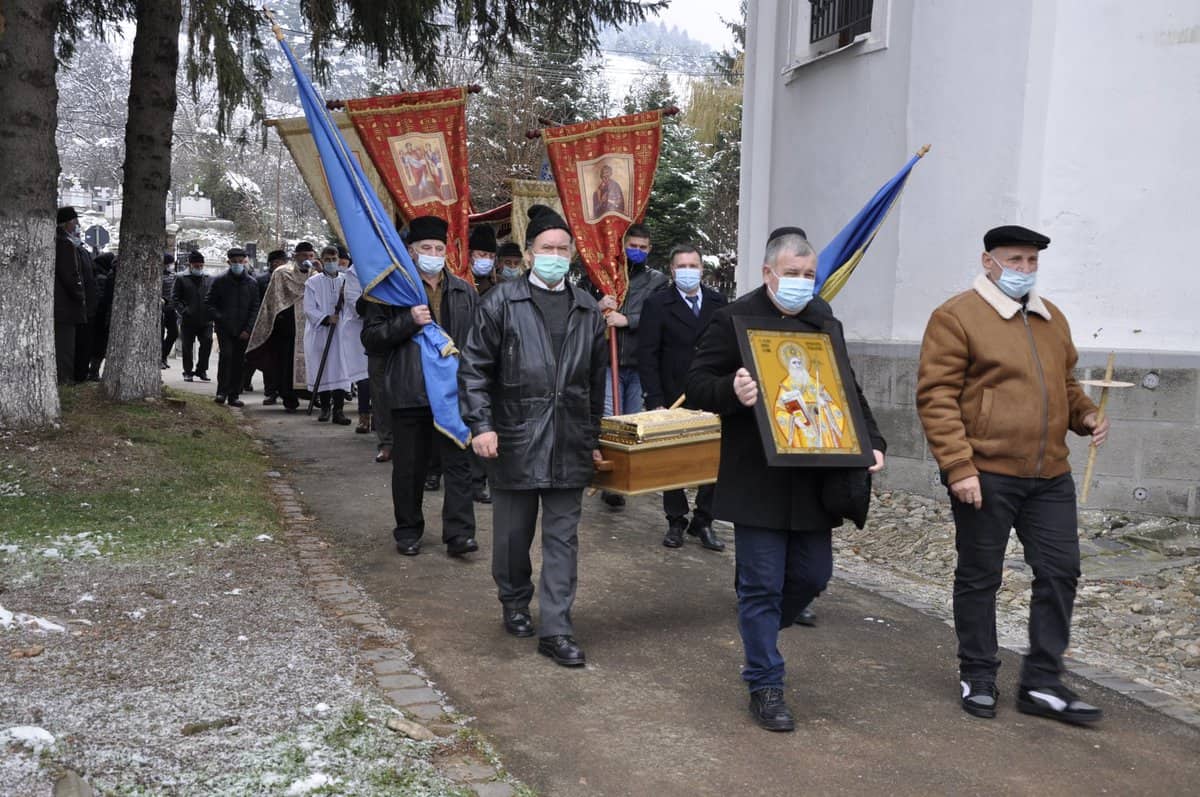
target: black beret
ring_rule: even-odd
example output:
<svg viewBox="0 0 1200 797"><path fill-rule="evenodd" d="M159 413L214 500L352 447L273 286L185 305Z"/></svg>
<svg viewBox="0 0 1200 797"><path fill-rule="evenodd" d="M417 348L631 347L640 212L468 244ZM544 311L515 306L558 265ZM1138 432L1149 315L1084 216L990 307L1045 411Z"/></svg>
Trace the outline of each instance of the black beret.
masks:
<svg viewBox="0 0 1200 797"><path fill-rule="evenodd" d="M205 262L203 254L198 251L191 251L188 256L188 263L201 263L201 264Z"/></svg>
<svg viewBox="0 0 1200 797"><path fill-rule="evenodd" d="M279 260L286 260L289 258L285 250L273 250L268 255L267 259L268 263Z"/></svg>
<svg viewBox="0 0 1200 797"><path fill-rule="evenodd" d="M469 238L468 247L469 251L481 251L493 253L497 252L497 243L494 229L489 224L482 224L475 227L471 232Z"/></svg>
<svg viewBox="0 0 1200 797"><path fill-rule="evenodd" d="M294 247L294 252L315 252L314 245L307 241L301 241Z"/></svg>
<svg viewBox="0 0 1200 797"><path fill-rule="evenodd" d="M552 208L541 204L534 204L527 210L529 220L526 230L526 241L528 246L537 236L549 230L560 229L570 234L570 229L563 217Z"/></svg>
<svg viewBox="0 0 1200 797"><path fill-rule="evenodd" d="M1047 248L1050 243L1050 238L1027 228L1015 225L1007 225L991 229L984 236L983 241L985 251L990 251L999 246L1033 246L1040 250Z"/></svg>
<svg viewBox="0 0 1200 797"><path fill-rule="evenodd" d="M443 243L447 243L448 224L446 220L435 216L420 216L409 222L407 243L412 244L424 240L436 240Z"/></svg>
<svg viewBox="0 0 1200 797"><path fill-rule="evenodd" d="M793 226L778 227L770 233L767 240L767 244L776 239L788 235L797 235L807 240L806 232L801 228Z"/></svg>
<svg viewBox="0 0 1200 797"><path fill-rule="evenodd" d="M235 257L248 257L247 251L240 247L234 247L227 250L226 257L228 259L232 259Z"/></svg>
<svg viewBox="0 0 1200 797"><path fill-rule="evenodd" d="M169 265L175 263L175 258L173 254L168 252L163 254L163 265Z"/></svg>
<svg viewBox="0 0 1200 797"><path fill-rule="evenodd" d="M336 248L337 248L339 258L349 260L351 256L347 248L339 244Z"/></svg>
<svg viewBox="0 0 1200 797"><path fill-rule="evenodd" d="M71 206L65 206L67 207L62 207L57 210L57 224L61 224L68 221L73 220L78 218L75 208Z"/></svg>
<svg viewBox="0 0 1200 797"><path fill-rule="evenodd" d="M510 257L522 257L522 251L519 245L514 242L508 242L499 246L497 252L497 258Z"/></svg>

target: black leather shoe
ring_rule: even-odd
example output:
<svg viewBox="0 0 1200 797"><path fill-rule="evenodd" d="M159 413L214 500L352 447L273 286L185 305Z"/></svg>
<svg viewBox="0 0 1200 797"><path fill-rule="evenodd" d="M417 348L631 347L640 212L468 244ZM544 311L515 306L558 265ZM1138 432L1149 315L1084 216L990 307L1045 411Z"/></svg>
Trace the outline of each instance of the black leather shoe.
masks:
<svg viewBox="0 0 1200 797"><path fill-rule="evenodd" d="M663 546L669 548L679 548L683 546L684 542L683 536L684 532L687 527L684 519L669 520L669 527L662 541Z"/></svg>
<svg viewBox="0 0 1200 797"><path fill-rule="evenodd" d="M184 374L182 379L186 382L190 382L189 383L194 381L194 378L192 374Z"/></svg>
<svg viewBox="0 0 1200 797"><path fill-rule="evenodd" d="M217 394L213 399L215 403L220 404L224 404L226 401L226 396L222 394Z"/></svg>
<svg viewBox="0 0 1200 797"><path fill-rule="evenodd" d="M687 533L698 538L704 548L707 549L720 552L725 550L725 544L717 538L712 528L711 523L694 521L688 526Z"/></svg>
<svg viewBox="0 0 1200 797"><path fill-rule="evenodd" d="M244 407L244 402L237 397L233 397L228 400L228 406L233 407Z"/></svg>
<svg viewBox="0 0 1200 797"><path fill-rule="evenodd" d="M352 421L342 413L335 410L332 416L332 423L338 425L346 426L351 425Z"/></svg>
<svg viewBox="0 0 1200 797"><path fill-rule="evenodd" d="M793 620L793 624L811 627L817 626L817 619L815 613L807 607L799 611Z"/></svg>
<svg viewBox="0 0 1200 797"><path fill-rule="evenodd" d="M1019 688L1016 706L1021 713L1047 717L1073 724L1087 724L1098 721L1103 718L1103 710L1079 700L1077 695L1061 684L1050 687Z"/></svg>
<svg viewBox="0 0 1200 797"><path fill-rule="evenodd" d="M998 692L994 682L982 680L964 680L960 682L961 696L961 705L964 711L973 716L983 718L994 718L996 714L996 708Z"/></svg>
<svg viewBox="0 0 1200 797"><path fill-rule="evenodd" d="M540 638L538 644L538 652L553 659L555 663L567 667L577 667L584 666L586 662L584 651L570 635L558 635Z"/></svg>
<svg viewBox="0 0 1200 797"><path fill-rule="evenodd" d="M397 541L396 546L397 550L401 555L410 556L415 556L419 554L421 545L419 540L411 541Z"/></svg>
<svg viewBox="0 0 1200 797"><path fill-rule="evenodd" d="M524 638L533 636L535 632L531 616L527 608L517 608L513 609L505 608L503 612L503 622L505 630L510 634L517 637Z"/></svg>
<svg viewBox="0 0 1200 797"><path fill-rule="evenodd" d="M170 368L170 367L166 360L162 360L160 363L160 370L166 370Z"/></svg>
<svg viewBox="0 0 1200 797"><path fill-rule="evenodd" d="M789 732L794 730L795 726L794 718L784 700L782 689L777 687L769 687L751 692L749 707L750 712L757 723L766 730L778 732Z"/></svg>
<svg viewBox="0 0 1200 797"><path fill-rule="evenodd" d="M432 492L440 490L440 475L436 474L431 474L426 477L424 486L424 490L428 492Z"/></svg>
<svg viewBox="0 0 1200 797"><path fill-rule="evenodd" d="M327 422L331 419L332 412L331 408L327 407L322 407L319 415L317 419L319 423L320 422Z"/></svg>
<svg viewBox="0 0 1200 797"><path fill-rule="evenodd" d="M486 504L492 504L492 499L489 490L485 487L484 487L474 492L473 500L477 503Z"/></svg>
<svg viewBox="0 0 1200 797"><path fill-rule="evenodd" d="M467 537L463 536L452 539L447 545L447 554L454 557L458 557L480 550L477 541L472 537Z"/></svg>
<svg viewBox="0 0 1200 797"><path fill-rule="evenodd" d="M272 406L278 404L278 398L275 396L267 396L262 402L262 406Z"/></svg>
<svg viewBox="0 0 1200 797"><path fill-rule="evenodd" d="M204 382L210 382L211 380L206 373L197 372L194 376L198 380Z"/></svg>
<svg viewBox="0 0 1200 797"><path fill-rule="evenodd" d="M626 501L624 496L619 494L606 491L603 491L601 496L604 503L613 508L620 508L626 506Z"/></svg>

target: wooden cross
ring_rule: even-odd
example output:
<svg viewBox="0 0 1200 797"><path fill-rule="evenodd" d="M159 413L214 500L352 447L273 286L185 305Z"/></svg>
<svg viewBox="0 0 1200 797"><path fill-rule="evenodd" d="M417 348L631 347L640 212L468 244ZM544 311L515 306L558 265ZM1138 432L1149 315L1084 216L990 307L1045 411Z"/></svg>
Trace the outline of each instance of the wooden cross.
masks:
<svg viewBox="0 0 1200 797"><path fill-rule="evenodd" d="M1110 388L1124 388L1133 387L1135 383L1116 381L1112 380L1115 361L1115 353L1109 353L1104 380L1080 380L1080 384L1090 386L1101 387L1101 394L1097 416L1098 425L1105 417ZM1097 452L1097 446L1092 442L1089 451L1089 455L1085 471L1084 480L1079 503L1086 504L1091 484Z"/></svg>

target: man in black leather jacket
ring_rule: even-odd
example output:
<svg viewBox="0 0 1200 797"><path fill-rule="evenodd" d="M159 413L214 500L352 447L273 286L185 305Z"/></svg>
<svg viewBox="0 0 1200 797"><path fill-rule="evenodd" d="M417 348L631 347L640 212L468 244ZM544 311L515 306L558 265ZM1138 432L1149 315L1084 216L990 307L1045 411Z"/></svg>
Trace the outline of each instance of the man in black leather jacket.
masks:
<svg viewBox="0 0 1200 797"><path fill-rule="evenodd" d="M415 218L409 224L408 248L424 285L431 304L403 307L367 303L361 342L369 352L389 351L385 374L387 408L392 417L392 494L396 524L393 533L398 552L410 556L419 555L424 526L422 504L431 449L438 446L446 479L442 511L442 539L452 557L478 551L469 454L448 437L435 429L422 369L419 344L414 338L424 326L435 320L460 347L474 318L478 296L473 287L444 268L448 226L444 219L428 216Z"/></svg>
<svg viewBox="0 0 1200 797"><path fill-rule="evenodd" d="M551 209L537 204L531 208L524 258L532 268L528 276L501 282L481 301L477 318L468 335L459 370L459 393L463 417L472 431L474 452L486 462L493 497L493 576L497 584L505 628L516 637L531 637L535 632L528 607L534 591L530 552L540 504L542 515L541 625L538 652L565 666L584 666L584 652L574 639L571 612L577 581L578 527L583 489L590 483L598 456L598 435L603 406L606 357L605 322L595 301L566 279L574 244L565 220Z"/></svg>

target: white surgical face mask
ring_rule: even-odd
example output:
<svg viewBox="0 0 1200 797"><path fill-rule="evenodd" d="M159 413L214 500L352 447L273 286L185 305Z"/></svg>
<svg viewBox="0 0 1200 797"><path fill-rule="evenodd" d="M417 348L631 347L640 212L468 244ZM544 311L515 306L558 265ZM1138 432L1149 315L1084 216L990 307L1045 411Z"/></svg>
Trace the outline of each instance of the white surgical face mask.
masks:
<svg viewBox="0 0 1200 797"><path fill-rule="evenodd" d="M445 257L423 254L419 254L417 260L417 266L422 273L429 275L434 275L439 273L443 270L445 263Z"/></svg>
<svg viewBox="0 0 1200 797"><path fill-rule="evenodd" d="M477 258L472 261L472 270L475 275L481 277L489 275L493 271L494 265L494 260L486 258Z"/></svg>
<svg viewBox="0 0 1200 797"><path fill-rule="evenodd" d="M790 313L798 313L810 302L814 294L815 280L803 277L786 277L776 274L779 286L772 293L779 306Z"/></svg>
<svg viewBox="0 0 1200 797"><path fill-rule="evenodd" d="M996 280L996 284L1006 295L1015 300L1019 300L1030 293L1036 285L1036 272L1022 272L1007 267L1002 264L994 257L989 255L993 262L1001 268L1001 276Z"/></svg>
<svg viewBox="0 0 1200 797"><path fill-rule="evenodd" d="M701 270L697 268L683 267L675 268L674 277L676 285L682 290L689 293L695 290L699 287L701 279Z"/></svg>

